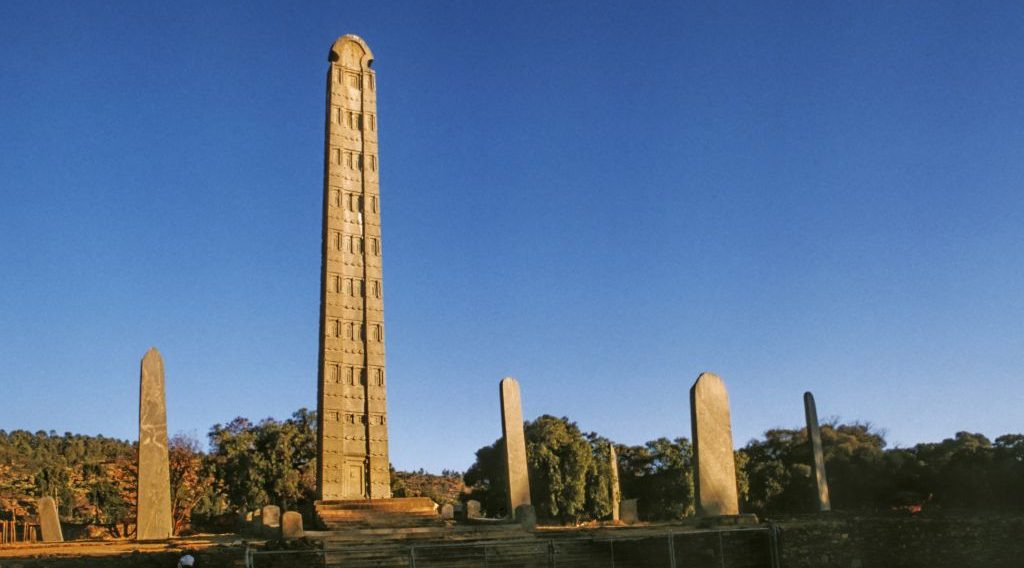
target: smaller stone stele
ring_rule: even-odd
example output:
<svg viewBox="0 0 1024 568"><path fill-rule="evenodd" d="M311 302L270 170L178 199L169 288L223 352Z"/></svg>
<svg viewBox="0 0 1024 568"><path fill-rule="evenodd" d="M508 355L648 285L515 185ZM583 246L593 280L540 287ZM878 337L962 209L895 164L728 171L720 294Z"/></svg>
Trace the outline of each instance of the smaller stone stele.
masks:
<svg viewBox="0 0 1024 568"><path fill-rule="evenodd" d="M287 511L282 516L280 525L281 537L285 540L292 540L305 537L304 531L302 515L295 511Z"/></svg>
<svg viewBox="0 0 1024 568"><path fill-rule="evenodd" d="M638 499L626 499L619 502L619 519L622 523L629 524L634 524L639 521L638 510Z"/></svg>
<svg viewBox="0 0 1024 568"><path fill-rule="evenodd" d="M830 496L825 467L819 424L814 397L810 391L804 393L805 416L811 453L813 461L812 465L814 469L817 492L817 501L819 512L825 512L831 511Z"/></svg>
<svg viewBox="0 0 1024 568"><path fill-rule="evenodd" d="M446 503L440 507L440 516L442 520L454 520L454 507L451 503Z"/></svg>
<svg viewBox="0 0 1024 568"><path fill-rule="evenodd" d="M39 520L43 542L64 542L62 531L55 500L51 497L45 496L38 499L37 504Z"/></svg>
<svg viewBox="0 0 1024 568"><path fill-rule="evenodd" d="M469 500L465 502L466 517L470 519L481 518L481 505L479 501L475 500Z"/></svg>
<svg viewBox="0 0 1024 568"><path fill-rule="evenodd" d="M702 373L694 384L690 391L692 438L694 461L694 489L697 515L703 517L733 516L739 514L737 482L728 393L721 378L712 373Z"/></svg>
<svg viewBox="0 0 1024 568"><path fill-rule="evenodd" d="M276 505L267 505L262 508L260 519L262 531L265 536L275 536L279 533L280 527L280 522L281 514L280 507Z"/></svg>

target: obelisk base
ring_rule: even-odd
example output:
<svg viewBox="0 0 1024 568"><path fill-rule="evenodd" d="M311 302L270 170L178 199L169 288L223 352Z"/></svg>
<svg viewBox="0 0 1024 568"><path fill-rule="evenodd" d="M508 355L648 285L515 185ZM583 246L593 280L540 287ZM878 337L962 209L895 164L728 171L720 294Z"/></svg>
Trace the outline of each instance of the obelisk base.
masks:
<svg viewBox="0 0 1024 568"><path fill-rule="evenodd" d="M440 526L444 524L437 510L437 506L430 498L424 497L354 500L316 501L315 508L318 524L322 529L333 530L348 528L394 528L424 526Z"/></svg>

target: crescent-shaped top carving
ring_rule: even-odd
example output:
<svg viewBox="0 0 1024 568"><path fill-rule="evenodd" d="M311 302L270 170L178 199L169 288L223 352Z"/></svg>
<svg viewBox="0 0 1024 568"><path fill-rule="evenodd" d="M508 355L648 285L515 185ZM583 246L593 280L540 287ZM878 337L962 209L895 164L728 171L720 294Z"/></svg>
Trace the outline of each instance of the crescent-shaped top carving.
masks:
<svg viewBox="0 0 1024 568"><path fill-rule="evenodd" d="M359 36L352 34L347 34L337 39L332 46L328 59L331 62L340 62L343 66L365 69L369 69L373 62L373 55L367 43Z"/></svg>

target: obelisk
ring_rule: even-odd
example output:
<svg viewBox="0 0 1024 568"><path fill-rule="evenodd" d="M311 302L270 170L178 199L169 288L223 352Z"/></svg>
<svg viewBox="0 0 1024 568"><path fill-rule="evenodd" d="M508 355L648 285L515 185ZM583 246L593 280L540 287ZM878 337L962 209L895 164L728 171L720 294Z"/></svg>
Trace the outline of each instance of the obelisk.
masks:
<svg viewBox="0 0 1024 568"><path fill-rule="evenodd" d="M387 429L383 301L375 72L370 68L374 57L365 41L356 35L344 35L334 43L329 53L326 90L319 363L318 367L317 496L320 501L378 499L391 497Z"/></svg>
<svg viewBox="0 0 1024 568"><path fill-rule="evenodd" d="M619 468L616 449L614 443L609 443L609 460L610 474L612 521L616 522L620 520L620 511L621 493L619 477Z"/></svg>
<svg viewBox="0 0 1024 568"><path fill-rule="evenodd" d="M694 453L694 485L697 516L714 516L735 515L739 514L737 483L728 394L721 378L711 373L701 373L690 391L692 438Z"/></svg>
<svg viewBox="0 0 1024 568"><path fill-rule="evenodd" d="M513 377L506 377L500 383L500 397L504 446L508 485L508 515L514 517L519 506L531 504L530 490L520 390L518 382Z"/></svg>
<svg viewBox="0 0 1024 568"><path fill-rule="evenodd" d="M140 386L138 468L137 540L155 540L166 539L172 536L172 516L170 498L170 483L168 457L168 444L165 397L165 381L163 360L156 348L150 348L141 361Z"/></svg>
<svg viewBox="0 0 1024 568"><path fill-rule="evenodd" d="M43 496L37 500L37 507L42 540L44 542L64 542L63 535L55 500L49 496Z"/></svg>
<svg viewBox="0 0 1024 568"><path fill-rule="evenodd" d="M812 454L817 494L817 499L819 511L824 512L831 510L830 497L826 473L818 419L815 402L812 392L804 392L804 403L809 445Z"/></svg>

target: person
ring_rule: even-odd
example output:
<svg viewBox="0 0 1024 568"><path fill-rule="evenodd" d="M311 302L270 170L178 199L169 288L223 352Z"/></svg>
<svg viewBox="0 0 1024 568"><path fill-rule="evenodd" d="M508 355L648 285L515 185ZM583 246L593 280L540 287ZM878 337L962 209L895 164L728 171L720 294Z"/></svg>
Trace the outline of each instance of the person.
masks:
<svg viewBox="0 0 1024 568"><path fill-rule="evenodd" d="M177 568L193 567L195 565L195 561L194 557L188 554L186 554L180 558L177 565Z"/></svg>

